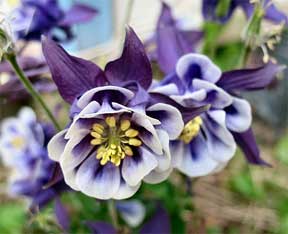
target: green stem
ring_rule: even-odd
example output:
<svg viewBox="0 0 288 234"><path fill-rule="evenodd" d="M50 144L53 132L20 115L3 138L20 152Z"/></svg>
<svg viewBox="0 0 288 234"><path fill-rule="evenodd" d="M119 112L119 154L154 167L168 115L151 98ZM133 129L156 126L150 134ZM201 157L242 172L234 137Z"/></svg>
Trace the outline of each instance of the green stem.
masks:
<svg viewBox="0 0 288 234"><path fill-rule="evenodd" d="M28 78L27 78L17 62L16 55L12 53L10 54L6 54L5 57L9 62L20 80L23 84L26 89L32 96L36 101L38 101L43 108L47 115L50 119L54 125L57 130L59 131L61 130L60 126L57 122L51 111L50 111L48 107L43 100L39 93L34 89L33 85Z"/></svg>
<svg viewBox="0 0 288 234"><path fill-rule="evenodd" d="M108 208L109 212L114 228L118 230L119 228L118 216L117 213L115 205L115 201L111 199L111 200L108 201Z"/></svg>
<svg viewBox="0 0 288 234"><path fill-rule="evenodd" d="M245 46L241 52L240 57L238 64L237 68L238 67L240 69L245 67L246 63L247 60L250 52L250 48L249 46L245 44Z"/></svg>

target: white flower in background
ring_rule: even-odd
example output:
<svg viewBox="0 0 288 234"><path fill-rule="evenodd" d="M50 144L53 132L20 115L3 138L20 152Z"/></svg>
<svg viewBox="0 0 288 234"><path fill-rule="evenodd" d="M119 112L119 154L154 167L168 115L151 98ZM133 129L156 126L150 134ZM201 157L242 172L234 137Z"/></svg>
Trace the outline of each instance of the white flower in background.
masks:
<svg viewBox="0 0 288 234"><path fill-rule="evenodd" d="M1 11L0 12L0 60L2 60L2 57L6 54L13 52L14 48L14 40L13 33L11 25L11 16L10 16L5 13ZM1 7L1 3L0 5Z"/></svg>

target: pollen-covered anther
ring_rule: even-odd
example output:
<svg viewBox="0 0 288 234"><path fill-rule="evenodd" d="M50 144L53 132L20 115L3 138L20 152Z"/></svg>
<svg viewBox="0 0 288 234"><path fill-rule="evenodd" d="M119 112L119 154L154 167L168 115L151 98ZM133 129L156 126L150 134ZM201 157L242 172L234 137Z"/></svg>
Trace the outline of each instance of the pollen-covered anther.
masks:
<svg viewBox="0 0 288 234"><path fill-rule="evenodd" d="M179 138L181 140L185 142L183 143L189 144L193 139L193 138L197 136L200 130L202 122L202 120L200 116L198 116L188 122L184 127L184 128Z"/></svg>
<svg viewBox="0 0 288 234"><path fill-rule="evenodd" d="M142 141L138 137L139 131L131 127L131 121L127 119L123 119L119 121L115 116L109 116L104 119L105 120L98 123L93 124L92 129L90 135L94 138L91 140L91 144L98 147L96 154L96 158L99 160L101 165L104 165L109 162L113 163L115 166L119 166L122 160L127 156L131 157L134 153L133 150L137 147L142 146Z"/></svg>

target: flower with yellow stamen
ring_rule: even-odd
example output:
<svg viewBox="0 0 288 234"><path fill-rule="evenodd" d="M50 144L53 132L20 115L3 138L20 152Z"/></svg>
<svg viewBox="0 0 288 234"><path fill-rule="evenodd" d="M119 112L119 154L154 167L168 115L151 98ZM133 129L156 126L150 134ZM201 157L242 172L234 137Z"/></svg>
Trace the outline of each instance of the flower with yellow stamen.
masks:
<svg viewBox="0 0 288 234"><path fill-rule="evenodd" d="M117 123L117 118L114 116L107 116L104 123L97 123L93 124L91 134L93 138L90 143L95 146L99 146L98 150L97 148L96 158L100 160L101 165L105 165L109 161L113 163L114 165L119 166L121 162L121 160L125 158L125 156L133 156L133 150L130 146L137 147L142 146L142 141L136 137L139 135L139 131L131 128L131 123L128 119L120 120L120 127Z"/></svg>

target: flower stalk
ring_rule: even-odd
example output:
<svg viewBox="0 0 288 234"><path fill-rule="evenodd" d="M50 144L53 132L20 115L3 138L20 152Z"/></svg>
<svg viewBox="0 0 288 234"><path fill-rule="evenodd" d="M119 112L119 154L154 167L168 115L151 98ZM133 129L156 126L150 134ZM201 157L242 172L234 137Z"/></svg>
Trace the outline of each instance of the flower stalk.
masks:
<svg viewBox="0 0 288 234"><path fill-rule="evenodd" d="M38 92L34 89L33 85L30 81L25 75L23 71L20 67L17 61L16 56L14 53L8 53L4 55L5 59L9 62L19 79L22 83L26 89L32 96L36 101L38 101L51 121L57 130L59 131L62 129L61 128L57 121L48 107Z"/></svg>
<svg viewBox="0 0 288 234"><path fill-rule="evenodd" d="M115 201L112 199L107 202L108 206L108 210L110 215L113 227L117 230L119 229L119 226L118 217L115 205Z"/></svg>
<svg viewBox="0 0 288 234"><path fill-rule="evenodd" d="M244 42L245 44L239 60L238 67L241 68L246 65L245 64L248 56L252 48L253 51L258 45L259 43L259 36L261 28L261 23L263 18L265 14L265 10L263 8L263 3L262 1L258 1L254 3L255 5L255 9L253 14L250 20L249 21L247 26L244 32L244 37L245 35Z"/></svg>

